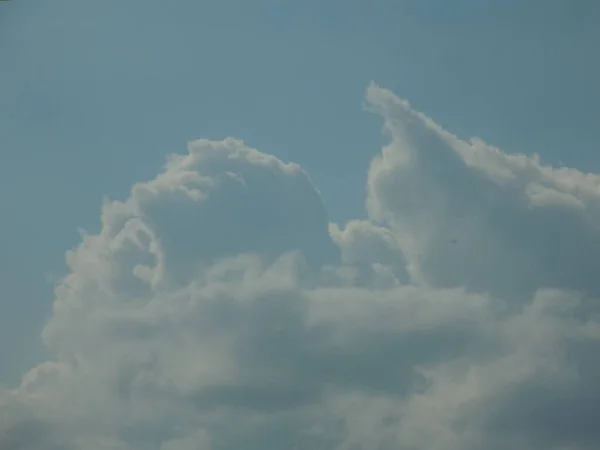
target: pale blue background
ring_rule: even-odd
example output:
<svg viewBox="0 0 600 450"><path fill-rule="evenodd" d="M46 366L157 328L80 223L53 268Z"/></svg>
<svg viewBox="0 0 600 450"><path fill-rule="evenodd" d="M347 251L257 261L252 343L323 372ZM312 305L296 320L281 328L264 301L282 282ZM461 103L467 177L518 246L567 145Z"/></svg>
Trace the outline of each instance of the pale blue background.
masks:
<svg viewBox="0 0 600 450"><path fill-rule="evenodd" d="M52 286L47 278L64 274L64 251L78 243L77 227L97 231L101 197L123 198L133 182L154 177L168 152L183 152L187 141L199 137L218 139L231 135L244 139L248 144L305 167L322 193L333 220L340 221L363 215L364 183L369 161L381 145L380 121L361 110L364 89L371 80L410 100L412 104L461 137L477 136L508 151L537 152L549 163L561 162L588 171L599 171L600 61L599 1L591 0L302 0L14 0L0 4L0 382L14 383L21 371L44 356L38 333L51 308Z"/></svg>

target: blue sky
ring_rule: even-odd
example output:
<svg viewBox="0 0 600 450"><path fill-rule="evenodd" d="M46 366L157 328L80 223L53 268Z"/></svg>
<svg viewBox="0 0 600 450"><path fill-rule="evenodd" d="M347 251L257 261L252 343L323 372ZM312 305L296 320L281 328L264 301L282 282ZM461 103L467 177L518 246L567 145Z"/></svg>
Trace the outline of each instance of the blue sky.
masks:
<svg viewBox="0 0 600 450"><path fill-rule="evenodd" d="M531 449L599 448L600 366L588 355L598 351L600 328L597 318L600 197L600 112L599 3L595 1L537 0L12 0L0 7L0 447L65 449L176 450L219 448L296 448L407 448L434 450L523 448Z"/></svg>
<svg viewBox="0 0 600 450"><path fill-rule="evenodd" d="M103 197L124 198L134 180L152 179L168 153L184 151L187 141L198 138L220 139L231 135L284 160L298 162L305 168L322 194L332 221L364 216L364 183L369 162L381 147L380 122L362 109L364 92L371 80L397 93L461 137L478 136L508 152L538 153L550 164L562 163L587 171L600 171L598 118L600 114L600 60L596 55L598 8L594 2L457 0L453 1L332 0L280 1L270 0L168 1L15 0L0 4L0 207L3 212L0 232L0 359L10 362L0 367L0 380L13 380L40 356L39 330L51 307L52 287L47 278L65 274L64 251L79 242L78 228L98 230L98 212Z"/></svg>

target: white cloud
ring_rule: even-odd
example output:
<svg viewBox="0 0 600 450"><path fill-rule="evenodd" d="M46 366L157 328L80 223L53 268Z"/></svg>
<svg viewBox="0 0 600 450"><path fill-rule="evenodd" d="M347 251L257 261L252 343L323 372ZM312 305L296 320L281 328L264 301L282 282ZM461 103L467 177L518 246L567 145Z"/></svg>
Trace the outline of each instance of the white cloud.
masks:
<svg viewBox="0 0 600 450"><path fill-rule="evenodd" d="M541 285L600 294L600 285L596 272L600 243L600 176L569 169L555 169L541 164L539 158L506 154L476 139L466 142L450 134L421 113L413 111L407 102L397 98L389 91L371 85L367 94L370 108L384 117L386 132L392 140L372 162L368 183L368 208L372 218L388 224L396 236L411 265L420 267L419 275L435 286L465 285L470 289L488 292L504 297L529 296Z"/></svg>
<svg viewBox="0 0 600 450"><path fill-rule="evenodd" d="M480 449L594 449L600 445L595 423L600 414L600 368L596 362L600 326L595 271L600 235L597 222L600 177L543 166L536 157L506 154L478 140L461 141L387 91L372 84L366 94L371 109L382 115L391 141L373 161L368 176L368 219L329 225L319 194L301 168L261 153L234 139L191 142L187 155L170 157L164 171L151 181L136 184L125 202L106 201L102 210L102 229L98 235L84 235L81 245L68 254L70 272L57 288L53 315L42 333L55 358L32 369L16 389L0 391L0 449L54 450L327 449L475 450Z"/></svg>

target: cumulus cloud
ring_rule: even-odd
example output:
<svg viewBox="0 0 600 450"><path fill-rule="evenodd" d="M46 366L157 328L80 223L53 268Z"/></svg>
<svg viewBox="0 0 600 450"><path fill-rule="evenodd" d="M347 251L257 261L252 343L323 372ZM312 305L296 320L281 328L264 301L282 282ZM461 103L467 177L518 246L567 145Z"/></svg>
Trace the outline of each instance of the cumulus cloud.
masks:
<svg viewBox="0 0 600 450"><path fill-rule="evenodd" d="M373 218L389 224L406 254L430 284L437 286L465 285L471 289L493 293L504 297L530 295L541 285L588 292L595 295L600 294L600 286L596 273L600 242L598 219L600 215L600 176L565 168L556 169L542 164L537 156L508 155L476 138L466 142L446 131L426 116L413 110L407 102L395 96L390 92L371 85L367 94L371 109L383 115L385 122L384 129L391 137L391 142L371 164L368 183L368 208Z"/></svg>
<svg viewBox="0 0 600 450"><path fill-rule="evenodd" d="M481 449L596 449L600 441L595 423L600 416L600 368L595 357L600 349L599 287L595 272L600 237L599 220L600 176L544 166L537 157L507 154L476 139L462 141L388 91L371 84L367 91L368 108L382 116L390 141L373 161L368 174L368 217L342 225L330 224L318 191L301 168L262 153L235 139L191 142L186 155L173 155L156 179L134 185L126 201L104 201L99 234L83 234L81 244L66 255L70 271L57 287L53 313L41 335L55 358L29 370L18 387L0 391L0 450L53 450L326 449L476 450Z"/></svg>

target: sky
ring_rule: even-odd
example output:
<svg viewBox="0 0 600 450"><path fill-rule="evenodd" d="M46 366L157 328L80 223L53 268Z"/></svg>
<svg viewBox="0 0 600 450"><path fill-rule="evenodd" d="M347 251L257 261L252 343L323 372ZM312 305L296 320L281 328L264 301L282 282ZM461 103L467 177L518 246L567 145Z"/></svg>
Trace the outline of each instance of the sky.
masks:
<svg viewBox="0 0 600 450"><path fill-rule="evenodd" d="M214 1L14 0L0 4L0 407L0 449L152 449L156 450L286 448L517 449L596 449L600 443L596 427L600 390L597 365L592 359L600 337L597 270L600 251L600 152L600 110L599 5L593 1L532 0Z"/></svg>

